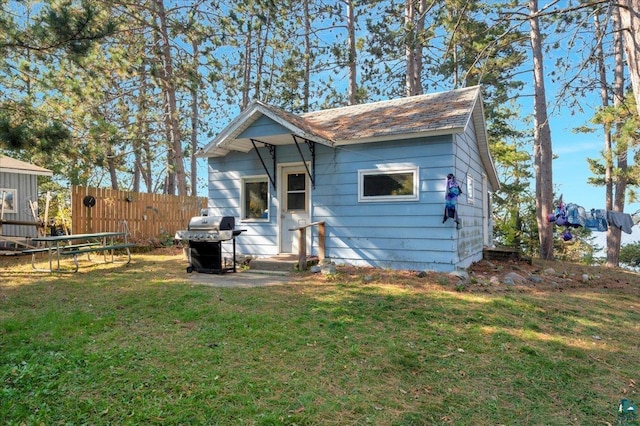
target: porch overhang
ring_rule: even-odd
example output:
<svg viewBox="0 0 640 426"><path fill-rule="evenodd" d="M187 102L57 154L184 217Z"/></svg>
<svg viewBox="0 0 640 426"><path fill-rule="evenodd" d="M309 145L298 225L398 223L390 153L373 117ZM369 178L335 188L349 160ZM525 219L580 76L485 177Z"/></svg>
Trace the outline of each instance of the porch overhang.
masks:
<svg viewBox="0 0 640 426"><path fill-rule="evenodd" d="M276 185L277 167L277 146L260 140L251 139L251 143L272 185L274 189L277 189ZM315 142L305 139L301 139L308 147L311 157L311 169L310 169L300 146L301 144L297 136L293 135L292 136L293 143L296 147L307 174L312 184L312 187L315 188L315 166L316 162L315 157ZM258 148L257 144L261 144L262 146L266 147L270 155L272 162L272 167L270 168L266 163Z"/></svg>

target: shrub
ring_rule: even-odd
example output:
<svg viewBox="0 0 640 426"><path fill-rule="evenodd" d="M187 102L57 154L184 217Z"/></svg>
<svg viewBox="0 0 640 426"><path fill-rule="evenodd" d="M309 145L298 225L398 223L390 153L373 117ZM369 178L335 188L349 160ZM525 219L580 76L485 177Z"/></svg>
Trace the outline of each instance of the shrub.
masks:
<svg viewBox="0 0 640 426"><path fill-rule="evenodd" d="M631 266L640 266L640 242L635 242L637 243L627 244L621 247L619 256L619 260L623 263L627 264Z"/></svg>

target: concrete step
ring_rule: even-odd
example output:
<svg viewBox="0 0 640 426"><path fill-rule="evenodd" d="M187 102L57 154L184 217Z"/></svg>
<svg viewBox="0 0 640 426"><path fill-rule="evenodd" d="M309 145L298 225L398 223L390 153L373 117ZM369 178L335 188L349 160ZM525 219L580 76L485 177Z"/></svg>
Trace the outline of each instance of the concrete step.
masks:
<svg viewBox="0 0 640 426"><path fill-rule="evenodd" d="M272 271L291 272L298 269L298 258L294 255L279 255L274 257L253 259L249 262L249 271ZM307 261L308 267L318 262L317 257L309 257Z"/></svg>

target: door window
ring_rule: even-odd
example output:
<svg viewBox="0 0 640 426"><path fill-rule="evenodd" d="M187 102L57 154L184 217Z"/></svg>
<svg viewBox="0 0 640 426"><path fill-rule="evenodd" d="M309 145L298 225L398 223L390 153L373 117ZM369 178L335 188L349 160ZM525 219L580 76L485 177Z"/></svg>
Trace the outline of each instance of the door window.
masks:
<svg viewBox="0 0 640 426"><path fill-rule="evenodd" d="M292 173L287 175L287 186L286 207L287 211L306 211L306 181L307 181L305 173Z"/></svg>

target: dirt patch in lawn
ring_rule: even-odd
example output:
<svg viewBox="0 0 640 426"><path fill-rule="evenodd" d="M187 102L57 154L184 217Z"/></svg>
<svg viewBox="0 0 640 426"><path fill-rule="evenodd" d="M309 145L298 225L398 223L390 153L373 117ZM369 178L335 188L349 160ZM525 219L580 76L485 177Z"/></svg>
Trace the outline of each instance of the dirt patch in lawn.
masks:
<svg viewBox="0 0 640 426"><path fill-rule="evenodd" d="M483 260L474 264L464 272L451 274L433 272L399 271L371 268L363 268L347 266L337 266L337 273L333 275L314 274L300 279L329 282L334 281L403 285L424 290L433 289L488 293L501 293L510 291L525 292L563 292L602 289L603 291L615 289L640 295L640 274L620 268L609 268L602 266L591 266L561 261L545 261L534 259L517 261L511 260L491 261Z"/></svg>

